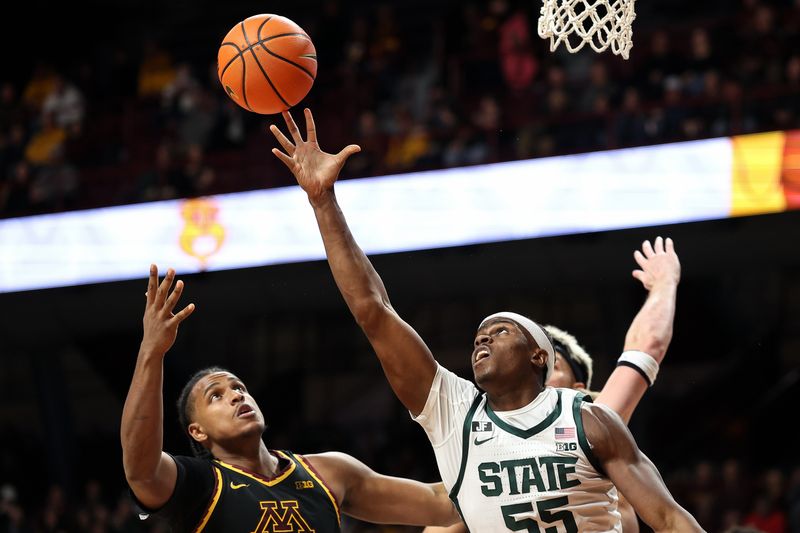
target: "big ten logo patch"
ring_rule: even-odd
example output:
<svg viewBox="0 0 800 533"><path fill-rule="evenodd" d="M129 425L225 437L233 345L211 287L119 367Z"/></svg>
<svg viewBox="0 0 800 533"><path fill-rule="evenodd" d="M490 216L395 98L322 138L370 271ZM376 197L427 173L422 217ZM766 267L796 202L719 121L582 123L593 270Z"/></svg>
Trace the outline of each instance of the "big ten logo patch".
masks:
<svg viewBox="0 0 800 533"><path fill-rule="evenodd" d="M314 488L314 482L310 480L304 480L300 481L296 481L295 483L295 487L297 490L306 489L310 489Z"/></svg>
<svg viewBox="0 0 800 533"><path fill-rule="evenodd" d="M556 445L556 451L576 451L577 449L577 443L573 442L557 442Z"/></svg>
<svg viewBox="0 0 800 533"><path fill-rule="evenodd" d="M181 216L184 220L184 227L179 239L181 249L189 255L198 259L201 269L206 269L208 258L220 250L225 240L225 229L218 220L219 208L216 202L209 198L187 199L181 206Z"/></svg>

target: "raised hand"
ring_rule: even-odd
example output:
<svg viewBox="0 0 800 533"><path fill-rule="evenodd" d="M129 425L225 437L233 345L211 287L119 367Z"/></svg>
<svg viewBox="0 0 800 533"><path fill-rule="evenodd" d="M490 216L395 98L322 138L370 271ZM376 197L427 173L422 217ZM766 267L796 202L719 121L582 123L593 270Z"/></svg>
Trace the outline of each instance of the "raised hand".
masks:
<svg viewBox="0 0 800 533"><path fill-rule="evenodd" d="M280 130L277 126L271 124L270 129L285 152L273 147L272 151L292 172L301 188L306 192L311 202L319 199L332 189L345 162L351 155L360 151L360 147L356 145L350 145L346 147L337 154L330 154L322 151L317 141L315 124L310 110L306 108L304 112L306 120L307 140L304 141L292 116L288 111L283 112L283 116L290 134L294 142L290 141Z"/></svg>
<svg viewBox="0 0 800 533"><path fill-rule="evenodd" d="M653 246L648 240L643 242L642 249L634 251L634 258L640 268L632 273L633 277L640 281L649 292L656 286L664 284L671 285L677 285L680 280L681 268L679 260L674 248L673 240L668 237L665 241L660 236L655 239Z"/></svg>
<svg viewBox="0 0 800 533"><path fill-rule="evenodd" d="M175 341L179 324L189 316L195 310L195 306L192 302L176 314L172 312L180 297L184 287L183 281L179 280L170 294L176 271L170 268L162 282L158 284L158 269L154 263L151 267L147 292L147 301L143 321L144 331L141 348L143 352L153 353L163 355L171 348Z"/></svg>

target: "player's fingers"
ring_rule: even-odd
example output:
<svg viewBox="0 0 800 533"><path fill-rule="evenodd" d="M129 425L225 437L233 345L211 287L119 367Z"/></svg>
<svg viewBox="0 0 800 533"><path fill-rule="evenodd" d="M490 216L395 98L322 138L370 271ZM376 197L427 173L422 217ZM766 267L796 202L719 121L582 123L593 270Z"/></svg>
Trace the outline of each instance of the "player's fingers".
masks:
<svg viewBox="0 0 800 533"><path fill-rule="evenodd" d="M317 143L317 139L316 130L314 119L310 109L305 107L304 111L306 122L307 137L307 141L310 142Z"/></svg>
<svg viewBox="0 0 800 533"><path fill-rule="evenodd" d="M175 284L175 288L166 300L164 308L167 312L171 312L177 303L182 293L184 288L184 284L182 280L178 280Z"/></svg>
<svg viewBox="0 0 800 533"><path fill-rule="evenodd" d="M163 305L168 293L174 279L175 271L171 268L169 268L164 278L158 288L155 298L155 304L160 307Z"/></svg>
<svg viewBox="0 0 800 533"><path fill-rule="evenodd" d="M157 289L158 283L158 272L157 265L151 263L150 269L148 285L146 293L147 301L148 305L154 301Z"/></svg>
<svg viewBox="0 0 800 533"><path fill-rule="evenodd" d="M270 125L270 130L273 134L279 143L289 155L293 155L295 150L294 144L286 138L286 136L282 133L278 127L274 125Z"/></svg>
<svg viewBox="0 0 800 533"><path fill-rule="evenodd" d="M175 325L179 324L183 321L194 312L195 308L195 303L191 303L188 305L170 319L170 322Z"/></svg>
<svg viewBox="0 0 800 533"><path fill-rule="evenodd" d="M360 146L356 145L348 145L337 154L337 157L340 161L342 165L348 158L352 155L361 151Z"/></svg>
<svg viewBox="0 0 800 533"><path fill-rule="evenodd" d="M638 265L643 269L644 269L647 262L647 260L639 250L634 251L634 258Z"/></svg>
<svg viewBox="0 0 800 533"><path fill-rule="evenodd" d="M294 161L291 157L276 148L272 148L272 153L277 157L293 172L294 170Z"/></svg>
<svg viewBox="0 0 800 533"><path fill-rule="evenodd" d="M632 272L632 276L639 281L644 284L645 282L645 273L641 270L633 270Z"/></svg>
<svg viewBox="0 0 800 533"><path fill-rule="evenodd" d="M645 256L645 257L649 258L656 254L655 253L651 244L649 240L645 240L642 245L642 250Z"/></svg>
<svg viewBox="0 0 800 533"><path fill-rule="evenodd" d="M665 239L666 251L669 253L675 253L673 240L670 238Z"/></svg>
<svg viewBox="0 0 800 533"><path fill-rule="evenodd" d="M658 253L664 253L664 251L663 240L661 236L658 236L655 241L654 246L655 252Z"/></svg>
<svg viewBox="0 0 800 533"><path fill-rule="evenodd" d="M290 112L285 110L282 114L287 125L288 130L291 136L294 140L296 145L303 142L302 137L296 124Z"/></svg>

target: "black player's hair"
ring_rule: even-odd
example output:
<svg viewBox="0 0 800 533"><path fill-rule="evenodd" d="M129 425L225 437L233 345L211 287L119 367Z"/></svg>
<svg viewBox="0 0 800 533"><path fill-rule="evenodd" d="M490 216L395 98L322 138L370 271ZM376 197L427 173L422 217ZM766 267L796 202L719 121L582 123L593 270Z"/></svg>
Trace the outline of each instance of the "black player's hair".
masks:
<svg viewBox="0 0 800 533"><path fill-rule="evenodd" d="M192 453L195 457L204 458L211 458L213 457L210 451L192 438L188 431L189 424L193 421L194 413L193 402L189 402L192 391L199 380L212 373L225 372L230 372L222 367L212 366L198 371L193 375L185 385L182 390L177 401L178 418L182 429L189 439Z"/></svg>

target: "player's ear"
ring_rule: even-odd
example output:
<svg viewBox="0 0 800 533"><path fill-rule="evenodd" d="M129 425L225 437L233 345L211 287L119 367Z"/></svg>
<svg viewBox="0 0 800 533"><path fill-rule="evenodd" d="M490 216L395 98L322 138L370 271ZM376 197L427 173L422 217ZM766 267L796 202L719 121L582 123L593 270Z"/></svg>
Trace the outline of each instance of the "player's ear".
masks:
<svg viewBox="0 0 800 533"><path fill-rule="evenodd" d="M208 438L208 436L200 425L200 424L196 422L192 422L188 427L188 432L191 438L200 443L204 443Z"/></svg>
<svg viewBox="0 0 800 533"><path fill-rule="evenodd" d="M547 364L547 360L548 354L544 349L540 348L536 348L532 353L530 359L533 364L542 368L546 368Z"/></svg>

